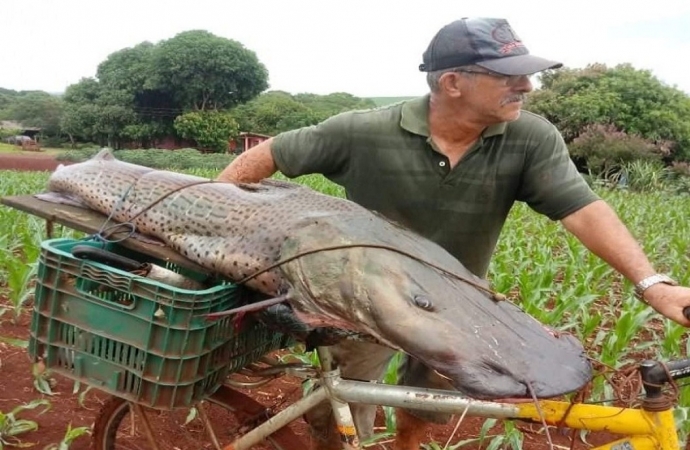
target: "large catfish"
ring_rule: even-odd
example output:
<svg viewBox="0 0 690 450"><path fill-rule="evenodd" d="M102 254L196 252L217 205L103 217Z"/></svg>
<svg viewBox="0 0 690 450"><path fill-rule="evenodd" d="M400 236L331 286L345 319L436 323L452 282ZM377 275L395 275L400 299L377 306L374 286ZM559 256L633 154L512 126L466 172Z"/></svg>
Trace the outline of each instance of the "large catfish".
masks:
<svg viewBox="0 0 690 450"><path fill-rule="evenodd" d="M459 391L479 399L550 397L577 390L591 379L591 369L580 343L568 335L555 336L509 301L496 300L485 280L479 279L440 246L352 202L319 193L297 184L267 180L254 184L222 183L182 174L158 170L119 161L106 149L88 161L58 168L50 177L48 192L104 214L119 222L133 222L138 233L155 237L212 273L237 281L261 273L246 280L247 286L268 296L288 295L287 301L300 320L312 326L334 327L367 333L384 343L414 356L450 380Z"/></svg>

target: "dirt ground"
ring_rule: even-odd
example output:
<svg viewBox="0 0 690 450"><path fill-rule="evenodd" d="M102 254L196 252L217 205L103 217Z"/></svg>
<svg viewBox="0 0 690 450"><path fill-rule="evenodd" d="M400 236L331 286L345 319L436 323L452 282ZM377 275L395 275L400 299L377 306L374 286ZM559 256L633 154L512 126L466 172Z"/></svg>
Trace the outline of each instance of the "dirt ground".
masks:
<svg viewBox="0 0 690 450"><path fill-rule="evenodd" d="M85 385L75 394L74 382L56 375L50 376L54 384L52 396L40 394L33 385L32 366L25 349L0 342L0 412L6 413L18 406L36 399L45 398L50 402L51 408L42 414L39 410L21 413L19 417L34 420L39 424L38 430L19 435L23 443L33 443L32 448L42 449L48 445L58 443L64 435L69 425L73 427L91 427L98 412L108 397L96 389L89 390L80 403L80 393L84 391ZM449 424L429 426L427 430L427 442L437 442L442 449L446 442L454 443L477 437L484 419L478 418L466 418L458 425L459 417L454 417ZM267 406L286 404L300 395L301 385L296 380L282 380L250 391L251 396ZM31 170L53 170L58 164L54 157L41 154L22 155L0 154L0 169ZM163 448L184 450L188 449L211 448L210 444L202 444L188 428L165 428ZM0 337L28 340L31 317L31 310L24 310L15 324L12 318L13 314L9 311L0 317ZM518 427L524 434L523 449L544 450L549 448L542 426L518 423ZM550 434L557 449L575 448L584 449L589 447L578 438L573 442L571 432L550 428ZM79 437L69 448L73 450L85 450L90 448L90 437ZM588 434L587 440L591 445L611 437L604 434ZM293 427L295 433L307 438L308 432L304 423L299 421ZM374 445L373 448L384 449L392 448L391 442L385 440ZM475 444L461 447L470 450L488 447L489 439L481 447ZM501 433L501 424L488 431L489 437ZM143 439L136 448L145 449L149 447ZM4 307L5 300L0 298L0 310ZM185 439L194 441L191 445L184 444ZM381 414L377 425L382 426Z"/></svg>
<svg viewBox="0 0 690 450"><path fill-rule="evenodd" d="M10 153L0 152L0 170L42 171L52 171L61 163L56 160L54 155L37 152L22 152Z"/></svg>
<svg viewBox="0 0 690 450"><path fill-rule="evenodd" d="M99 410L109 397L96 389L90 389L80 402L80 394L86 389L83 385L76 394L74 381L51 373L49 378L53 386L53 396L42 395L33 385L32 366L25 349L0 342L0 411L5 413L20 405L42 398L48 400L51 406L47 412L40 413L41 409L20 413L19 418L34 420L39 424L39 430L20 435L22 442L35 444L32 448L43 449L46 445L59 443L68 427L91 427ZM165 431L160 439L161 449L184 450L212 449L211 443L203 436L198 421L185 428L179 428L166 418L157 423L154 417L154 429ZM478 437L484 419L466 417L455 430L460 417L454 417L448 425L430 425L426 432L427 442L437 442L441 447L450 440L451 444ZM300 396L301 386L298 380L284 379L255 389L243 391L269 408L288 404ZM28 341L31 318L31 311L27 309L21 315L17 323L13 322L11 312L0 317L0 336ZM517 423L524 436L523 449L544 450L550 448L542 426L524 423ZM550 428L551 438L558 449L584 449L589 447L577 437L573 448L570 431ZM306 425L300 419L291 429L306 442L310 441ZM71 450L86 450L90 448L90 436L82 436L71 445ZM592 444L611 436L590 434L586 440ZM385 439L371 448L392 449L392 444L390 440ZM485 448L490 443L488 438L482 447L468 444L462 449L475 450ZM487 432L489 437L500 434L502 428L499 424ZM213 410L213 422L226 420L218 410ZM380 410L377 432L384 432L383 414ZM149 448L144 438L134 448L143 449ZM233 422L231 432L239 426ZM0 298L0 310L5 301ZM183 446L182 442L188 442L190 446Z"/></svg>

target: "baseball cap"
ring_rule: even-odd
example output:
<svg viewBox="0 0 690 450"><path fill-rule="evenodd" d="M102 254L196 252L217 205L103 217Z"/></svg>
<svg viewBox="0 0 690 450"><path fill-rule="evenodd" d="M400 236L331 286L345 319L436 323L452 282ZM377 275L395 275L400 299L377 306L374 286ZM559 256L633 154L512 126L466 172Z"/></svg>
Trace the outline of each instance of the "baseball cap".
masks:
<svg viewBox="0 0 690 450"><path fill-rule="evenodd" d="M530 75L544 70L562 67L562 63L531 55L506 19L494 18L463 18L447 25L440 29L430 43L423 55L423 62L419 67L420 71L427 72L468 65L477 65L494 72L506 75Z"/></svg>

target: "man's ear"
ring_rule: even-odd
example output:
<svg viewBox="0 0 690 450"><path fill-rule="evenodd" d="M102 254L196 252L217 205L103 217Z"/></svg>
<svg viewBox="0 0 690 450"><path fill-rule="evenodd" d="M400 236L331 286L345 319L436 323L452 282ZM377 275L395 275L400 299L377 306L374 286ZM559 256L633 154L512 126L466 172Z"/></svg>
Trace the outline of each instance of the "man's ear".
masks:
<svg viewBox="0 0 690 450"><path fill-rule="evenodd" d="M447 95L451 97L458 98L462 96L462 74L457 73L453 72L449 72L442 75L439 80L439 86Z"/></svg>

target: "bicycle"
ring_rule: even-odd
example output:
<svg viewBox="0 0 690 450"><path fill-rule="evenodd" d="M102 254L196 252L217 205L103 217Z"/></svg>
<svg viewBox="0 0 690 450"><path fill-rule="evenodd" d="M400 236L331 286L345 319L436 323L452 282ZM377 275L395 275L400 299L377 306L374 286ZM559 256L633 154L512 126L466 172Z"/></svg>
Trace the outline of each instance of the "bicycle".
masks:
<svg viewBox="0 0 690 450"><path fill-rule="evenodd" d="M263 375L271 378L280 371L319 379L321 387L312 391L277 414L270 416L237 439L222 446L218 440L215 448L225 450L242 450L251 448L266 439L277 449L292 450L308 448L301 439L285 427L322 401L330 401L335 412L344 450L361 449L347 404L351 402L406 408L412 408L479 417L516 420L589 431L607 431L613 434L621 434L620 438L594 449L639 450L647 449L674 450L679 448L672 401L661 392L664 385L674 380L690 376L690 360L673 361L666 364L655 361L645 361L638 365L645 392L640 408L618 407L560 401L542 400L537 403L502 403L469 399L456 392L415 388L342 379L337 367L333 367L329 347L316 347L322 368L275 364L271 370L265 371ZM101 428L95 430L95 450L112 450L116 448L116 430L129 405L126 401L116 400L118 406L102 413L97 423ZM247 397L228 386L224 386L206 400L220 405L232 412L238 411L242 414L263 412L262 407L249 399L249 409L245 409ZM150 448L157 449L155 442L151 441Z"/></svg>

